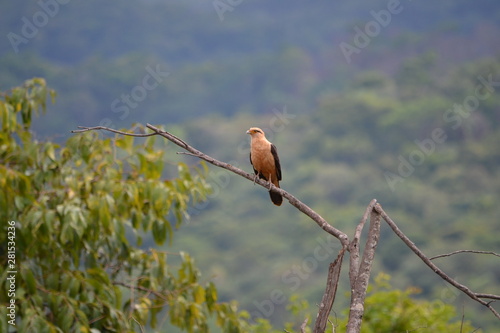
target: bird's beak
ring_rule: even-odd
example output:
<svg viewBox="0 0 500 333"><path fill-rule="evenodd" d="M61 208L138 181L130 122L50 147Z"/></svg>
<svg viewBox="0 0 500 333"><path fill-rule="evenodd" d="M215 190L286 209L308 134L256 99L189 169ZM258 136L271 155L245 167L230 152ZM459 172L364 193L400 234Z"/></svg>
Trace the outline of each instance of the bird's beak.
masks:
<svg viewBox="0 0 500 333"><path fill-rule="evenodd" d="M246 134L251 134L249 130L248 131L247 129Z"/></svg>

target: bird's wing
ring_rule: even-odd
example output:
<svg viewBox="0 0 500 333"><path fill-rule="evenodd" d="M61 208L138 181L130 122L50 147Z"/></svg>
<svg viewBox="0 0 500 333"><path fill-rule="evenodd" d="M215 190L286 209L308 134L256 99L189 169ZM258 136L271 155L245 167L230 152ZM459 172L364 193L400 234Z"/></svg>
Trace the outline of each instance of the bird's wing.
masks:
<svg viewBox="0 0 500 333"><path fill-rule="evenodd" d="M250 162L253 168L255 174L258 174L258 172L253 165L251 155L251 151L249 155Z"/></svg>
<svg viewBox="0 0 500 333"><path fill-rule="evenodd" d="M276 146L273 144L271 144L271 152L274 158L275 166L276 170L276 174L279 181L281 181L282 177L280 162Z"/></svg>

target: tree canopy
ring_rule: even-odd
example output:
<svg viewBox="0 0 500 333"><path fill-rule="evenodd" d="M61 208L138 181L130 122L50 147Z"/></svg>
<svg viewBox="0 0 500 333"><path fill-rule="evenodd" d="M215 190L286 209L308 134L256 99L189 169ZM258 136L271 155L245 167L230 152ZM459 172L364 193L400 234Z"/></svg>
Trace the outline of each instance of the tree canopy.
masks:
<svg viewBox="0 0 500 333"><path fill-rule="evenodd" d="M172 238L174 228L183 222L188 204L202 200L210 190L203 176L204 168L192 169L181 163L177 164L177 176L162 180L165 148L152 137L137 143L130 137L103 138L94 133L75 136L62 145L47 141L37 141L30 129L33 115L46 109L46 95L55 96L54 91L47 88L44 79L35 78L3 94L3 100L0 105L2 123L0 165L2 188L0 199L2 221L15 221L15 264L11 271L15 271L15 295L19 332L102 332L109 331L134 332L147 325L154 328L168 315L172 324L188 331L206 331L210 314L217 318L217 323L223 330L235 332L240 330L239 314L231 304L218 302L214 283L200 281L200 274L189 254L182 252L169 254L156 248ZM0 287L1 303L8 303L7 257L2 256L2 283ZM3 254L7 252L7 223L2 223L1 245ZM2 306L2 330L7 332L6 307ZM144 235L152 235L153 244L142 244ZM170 261L179 262L177 269Z"/></svg>

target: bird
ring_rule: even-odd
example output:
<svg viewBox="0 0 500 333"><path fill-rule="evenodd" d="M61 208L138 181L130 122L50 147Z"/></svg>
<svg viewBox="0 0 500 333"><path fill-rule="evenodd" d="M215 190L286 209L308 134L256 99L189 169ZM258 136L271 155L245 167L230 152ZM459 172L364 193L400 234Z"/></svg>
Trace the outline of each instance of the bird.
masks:
<svg viewBox="0 0 500 333"><path fill-rule="evenodd" d="M264 132L259 128L253 127L245 132L250 135L251 139L250 146L250 162L253 168L255 175L255 179L258 177L265 180L279 188L279 181L281 181L282 177L281 167L276 146L266 139ZM269 192L271 200L276 206L280 206L283 200L282 195L270 188Z"/></svg>

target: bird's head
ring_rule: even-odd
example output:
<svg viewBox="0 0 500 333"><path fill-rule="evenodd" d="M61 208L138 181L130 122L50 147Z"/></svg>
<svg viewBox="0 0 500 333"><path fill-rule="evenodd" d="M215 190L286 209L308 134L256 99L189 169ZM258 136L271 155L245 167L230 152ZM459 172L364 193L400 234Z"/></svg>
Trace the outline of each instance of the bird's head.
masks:
<svg viewBox="0 0 500 333"><path fill-rule="evenodd" d="M265 136L264 132L261 129L256 127L253 127L246 131L247 135L248 134L252 137L265 137Z"/></svg>

